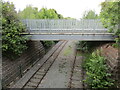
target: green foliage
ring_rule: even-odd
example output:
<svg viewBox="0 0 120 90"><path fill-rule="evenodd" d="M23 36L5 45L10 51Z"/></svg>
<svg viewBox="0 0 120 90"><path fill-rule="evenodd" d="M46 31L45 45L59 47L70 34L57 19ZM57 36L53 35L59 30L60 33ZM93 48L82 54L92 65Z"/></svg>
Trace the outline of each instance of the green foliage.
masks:
<svg viewBox="0 0 120 90"><path fill-rule="evenodd" d="M56 43L53 41L43 41L43 45L46 47L50 47L52 45Z"/></svg>
<svg viewBox="0 0 120 90"><path fill-rule="evenodd" d="M115 36L117 36L115 40L117 44L116 45L120 42L120 1L118 0L118 2L105 2L101 3L102 9L101 10L100 17L102 22L104 26L105 27L109 29L109 32L113 32Z"/></svg>
<svg viewBox="0 0 120 90"><path fill-rule="evenodd" d="M58 14L56 10L52 9L42 8L38 14L38 17L41 19L62 19L64 17L62 15Z"/></svg>
<svg viewBox="0 0 120 90"><path fill-rule="evenodd" d="M37 19L38 17L38 8L34 7L33 7L30 5L26 7L23 11L19 11L19 13L18 13L21 18L24 19Z"/></svg>
<svg viewBox="0 0 120 90"><path fill-rule="evenodd" d="M2 1L0 1L0 31L1 33L2 31ZM2 36L0 32L0 40L1 39L1 35ZM0 47L1 49L1 45Z"/></svg>
<svg viewBox="0 0 120 90"><path fill-rule="evenodd" d="M107 42L95 41L79 41L78 45L78 49L83 52L92 52L94 49L103 44Z"/></svg>
<svg viewBox="0 0 120 90"><path fill-rule="evenodd" d="M78 48L76 48L83 52L88 52L88 46L86 41L79 41L78 46Z"/></svg>
<svg viewBox="0 0 120 90"><path fill-rule="evenodd" d="M39 12L38 9L39 8L33 7L30 5L26 7L23 11L19 11L19 16L23 19L61 19L64 17L60 14L58 14L56 10L52 9L42 8Z"/></svg>
<svg viewBox="0 0 120 90"><path fill-rule="evenodd" d="M16 12L13 4L8 2L2 2L2 8L3 6L2 13L2 31L3 29L2 34L2 45L3 55L9 56L11 54L14 58L14 55L19 55L27 48L26 43L27 38L25 37L23 37L19 34L25 31L25 26L23 26L23 24L19 21L18 16Z"/></svg>
<svg viewBox="0 0 120 90"><path fill-rule="evenodd" d="M96 50L98 51L92 53L89 57L88 56L86 60L85 58L85 62L84 67L86 70L87 78L83 81L86 83L92 88L107 88L113 86L114 84L113 85L114 80L110 79L111 74L109 73L107 73L108 68L107 67L105 63L105 58L101 56L100 55L100 51Z"/></svg>
<svg viewBox="0 0 120 90"><path fill-rule="evenodd" d="M65 55L63 56L67 56L71 54L72 48L70 44L69 47L66 48L63 53Z"/></svg>
<svg viewBox="0 0 120 90"><path fill-rule="evenodd" d="M89 11L85 11L83 15L83 19L98 19L98 15L94 12L96 11L90 10Z"/></svg>
<svg viewBox="0 0 120 90"><path fill-rule="evenodd" d="M63 18L66 19L74 19L75 21L75 18L67 17Z"/></svg>

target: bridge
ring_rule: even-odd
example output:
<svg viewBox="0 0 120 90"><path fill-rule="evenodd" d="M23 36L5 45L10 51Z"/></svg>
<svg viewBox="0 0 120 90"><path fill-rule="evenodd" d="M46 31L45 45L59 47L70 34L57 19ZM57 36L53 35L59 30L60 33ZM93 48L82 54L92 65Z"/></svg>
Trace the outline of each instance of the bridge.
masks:
<svg viewBox="0 0 120 90"><path fill-rule="evenodd" d="M70 20L66 19L26 19L21 21L27 26L27 31L25 33L21 33L26 35L31 37L29 38L32 40L73 40L90 41L112 41L114 40L113 33L107 33L108 29L104 28L102 24L99 19L83 19L79 20L69 19Z"/></svg>

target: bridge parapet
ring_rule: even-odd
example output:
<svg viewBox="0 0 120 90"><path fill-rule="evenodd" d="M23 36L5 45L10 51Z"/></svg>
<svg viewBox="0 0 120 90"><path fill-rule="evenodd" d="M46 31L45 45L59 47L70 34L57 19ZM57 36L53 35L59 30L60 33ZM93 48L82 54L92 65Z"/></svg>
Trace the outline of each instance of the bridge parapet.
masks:
<svg viewBox="0 0 120 90"><path fill-rule="evenodd" d="M100 33L101 30L102 33L107 31L107 29L105 29L99 19L88 19L74 20L58 19L37 19L39 20L35 19L25 19L27 20L22 20L23 23L28 27L28 31L33 33L34 32L38 32L43 33L41 32L46 33L44 32L49 33L47 32L53 33L51 32L56 33L60 33L58 32L63 33L70 33L68 32L75 33L80 33L78 32L82 33L81 32L85 33L85 32L89 33L91 32L95 32L95 31Z"/></svg>

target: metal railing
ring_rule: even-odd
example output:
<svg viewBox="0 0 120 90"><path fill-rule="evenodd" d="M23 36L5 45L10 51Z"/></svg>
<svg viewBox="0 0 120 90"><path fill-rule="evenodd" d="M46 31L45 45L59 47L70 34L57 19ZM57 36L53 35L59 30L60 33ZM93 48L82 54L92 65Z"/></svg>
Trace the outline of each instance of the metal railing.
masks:
<svg viewBox="0 0 120 90"><path fill-rule="evenodd" d="M83 33L87 32L90 33L88 32L93 32L95 31L100 33L101 32L105 32L107 31L106 27L105 29L99 19L88 19L74 20L58 19L26 19L21 21L27 26L29 32L32 33L32 32L37 33L37 32L42 33L72 33L76 32L74 33L83 32Z"/></svg>

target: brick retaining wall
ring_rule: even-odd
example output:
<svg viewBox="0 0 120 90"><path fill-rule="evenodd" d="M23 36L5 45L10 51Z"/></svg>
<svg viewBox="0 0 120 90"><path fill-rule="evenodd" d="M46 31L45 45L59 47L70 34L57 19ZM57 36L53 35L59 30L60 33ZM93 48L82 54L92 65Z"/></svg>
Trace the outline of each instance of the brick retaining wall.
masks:
<svg viewBox="0 0 120 90"><path fill-rule="evenodd" d="M112 72L112 74L114 78L114 79L119 80L120 83L120 61L119 50L115 48L113 48L110 44L106 44L102 46L101 45L102 55L106 57L107 61L107 64L110 70L109 70L111 74Z"/></svg>
<svg viewBox="0 0 120 90"><path fill-rule="evenodd" d="M31 67L29 66L31 66L40 59L44 56L45 52L45 50L41 42L39 41L29 41L28 44L29 47L28 48L18 59L12 61L9 59L5 57L2 58L2 86L5 87L11 83L12 82L16 82L19 78L23 77L22 76L25 72L26 71Z"/></svg>

